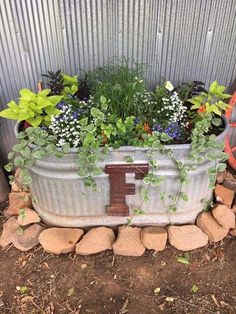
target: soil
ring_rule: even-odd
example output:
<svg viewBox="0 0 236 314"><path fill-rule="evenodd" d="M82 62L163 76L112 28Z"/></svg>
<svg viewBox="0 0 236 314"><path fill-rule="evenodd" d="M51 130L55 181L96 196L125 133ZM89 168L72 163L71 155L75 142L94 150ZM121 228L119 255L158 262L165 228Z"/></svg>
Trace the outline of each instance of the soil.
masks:
<svg viewBox="0 0 236 314"><path fill-rule="evenodd" d="M0 251L0 314L13 313L21 314L44 313L48 314L59 313L74 313L121 314L182 313L236 313L236 239L228 237L222 242L191 252L189 258L189 264L180 263L177 258L182 253L169 246L162 252L156 253L148 250L141 258L116 256L110 251L90 256L78 256L73 253L58 256L46 253L40 246L28 252L20 252L11 246ZM197 286L198 291L192 291L193 285ZM19 291L20 287L26 287L24 291ZM3 216L0 221L1 226L4 221Z"/></svg>

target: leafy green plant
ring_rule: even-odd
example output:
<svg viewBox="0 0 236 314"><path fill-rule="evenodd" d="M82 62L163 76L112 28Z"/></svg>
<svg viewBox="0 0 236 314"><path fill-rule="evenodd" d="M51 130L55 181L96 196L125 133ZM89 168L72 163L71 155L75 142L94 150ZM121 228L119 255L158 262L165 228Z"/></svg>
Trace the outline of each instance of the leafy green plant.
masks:
<svg viewBox="0 0 236 314"><path fill-rule="evenodd" d="M62 157L65 153L69 151L70 147L68 143L65 143L60 149L56 147L55 142L55 137L49 134L44 130L40 128L29 127L24 131L20 132L17 137L18 143L12 147L12 151L8 155L9 163L4 167L8 172L12 171L14 167L19 167L22 169L20 173L20 178L23 185L29 185L31 182L31 178L29 174L29 168L32 167L36 160L47 156L48 155L53 155L57 157Z"/></svg>
<svg viewBox="0 0 236 314"><path fill-rule="evenodd" d="M51 121L51 117L60 113L60 110L56 108L56 106L62 98L62 96L49 96L50 90L48 89L42 91L38 93L34 93L28 89L20 89L20 97L17 105L16 101L11 101L7 104L9 108L4 110L0 113L0 117L21 121L26 121L34 127L38 127L40 125L49 125Z"/></svg>
<svg viewBox="0 0 236 314"><path fill-rule="evenodd" d="M219 85L217 81L214 81L210 86L209 91L207 92L203 92L196 96L195 96L187 101L192 104L194 105L190 108L193 110L197 110L195 109L199 110L197 111L200 116L210 115L211 117L211 121L213 125L217 126L221 125L221 119L214 117L216 116L220 116L221 118L222 113L230 106L224 101L230 97L230 95L223 92L227 89L223 86Z"/></svg>
<svg viewBox="0 0 236 314"><path fill-rule="evenodd" d="M68 95L75 97L80 100L88 99L89 97L89 91L86 73L84 78L79 80L77 76L69 76L65 74L62 73L62 70L58 70L54 72L52 71L48 71L47 74L43 74L41 75L47 79L46 85L50 88L52 96L53 95L61 95L63 94L65 98L70 100L70 98L68 98Z"/></svg>
<svg viewBox="0 0 236 314"><path fill-rule="evenodd" d="M109 102L109 111L114 114L123 119L128 116L135 115L137 110L136 106L135 97L138 93L143 93L145 90L145 86L144 82L142 78L144 69L144 65L136 63L132 60L128 60L124 58L122 59L111 63L106 66L99 68L92 72L89 72L87 76L88 78L88 83L91 90L91 94L94 96L95 101L99 102L101 96L104 96Z"/></svg>
<svg viewBox="0 0 236 314"><path fill-rule="evenodd" d="M134 215L143 214L142 204L150 199L150 190L155 188L165 209L173 213L177 210L179 201L188 201L188 196L185 192L185 186L190 182L189 173L196 170L197 165L205 160L212 160L212 166L208 171L210 187L214 188L217 173L225 168L224 162L228 155L222 152L223 146L212 132L212 123L220 125L215 115L221 114L227 107L223 100L230 95L224 93L224 88L215 82L211 86L209 92L202 92L194 96L188 101L194 104L192 108L199 110L204 96L205 112L195 112L194 120L190 119L182 100L172 85L169 81L158 87L154 93L147 92L141 77L141 69L139 65L135 68L131 68L127 60L125 64L108 66L97 70L89 76L93 95L88 102L79 102L76 95L78 91L78 80L77 76L72 77L56 72L53 77L59 83L57 92L62 95L50 96L50 90L46 90L37 94L21 91L21 97L18 106L12 103L9 107L8 115L26 120L34 126L18 134L18 142L13 148L8 157L10 161L6 168L9 172L15 167L22 167L21 175L24 184L30 184L29 170L36 161L49 155L60 157L69 151L70 147L78 147L77 163L79 176L83 177L86 186L96 190L96 177L104 172L98 164L107 156L110 147L115 149L125 145L148 148L147 153L150 172L144 176L142 192L143 200L140 205L134 209ZM162 189L162 184L165 178L159 174L159 160L160 154L165 155L175 164L178 171L177 183L175 193L170 195ZM167 144L176 143L179 135L178 131L180 127L188 131L188 138L191 143L188 163L184 163L176 158L174 152ZM132 157L127 155L124 160L135 167ZM168 127L160 127L157 123L164 124ZM174 129L169 126L170 121L174 125ZM50 126L43 129L39 126ZM188 124L192 124L190 129L188 130ZM190 93L194 93L193 86ZM49 105L50 99L53 104ZM60 100L59 106L55 107ZM210 106L205 105L206 101Z"/></svg>

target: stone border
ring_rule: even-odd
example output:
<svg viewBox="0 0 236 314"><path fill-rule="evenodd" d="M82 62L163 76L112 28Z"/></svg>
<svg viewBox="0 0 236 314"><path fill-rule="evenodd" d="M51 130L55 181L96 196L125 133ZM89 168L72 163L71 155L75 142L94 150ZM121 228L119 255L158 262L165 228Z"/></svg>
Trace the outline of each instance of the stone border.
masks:
<svg viewBox="0 0 236 314"><path fill-rule="evenodd" d="M3 225L3 230L0 240L0 246L5 247L12 243L15 247L21 251L28 251L40 243L46 252L56 254L69 253L75 251L76 254L85 255L95 254L107 250L113 249L114 254L126 256L142 256L146 249L158 251L163 251L166 247L168 240L171 245L177 249L183 251L191 251L205 246L210 242L217 242L223 240L228 234L236 237L236 228L235 224L236 220L236 206L232 206L233 200L235 195L233 190L219 184L216 185L215 192L215 196L217 203L211 211L200 213L196 221L196 225L169 226L165 227L155 226L150 226L142 228L133 226L119 226L117 237L111 228L101 226L89 229L86 233L83 229L77 228L71 228L49 227L41 223L41 219L34 210L29 191L23 191L19 178L19 170L16 170L15 179L12 186L12 191L9 195L9 206L5 211L5 216L9 218ZM217 182L223 183L227 177L227 173L218 175ZM231 174L230 176L231 184L234 178ZM236 178L234 181L236 188Z"/></svg>

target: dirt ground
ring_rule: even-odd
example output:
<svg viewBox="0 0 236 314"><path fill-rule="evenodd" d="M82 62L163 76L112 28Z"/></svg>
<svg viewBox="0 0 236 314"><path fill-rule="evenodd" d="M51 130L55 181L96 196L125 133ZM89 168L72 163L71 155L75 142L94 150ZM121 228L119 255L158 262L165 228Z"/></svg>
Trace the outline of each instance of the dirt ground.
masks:
<svg viewBox="0 0 236 314"><path fill-rule="evenodd" d="M12 247L0 250L0 313L26 314L37 313L73 313L122 314L181 313L236 313L236 239L229 237L222 242L190 253L189 264L180 263L177 259L181 253L169 246L165 251L157 253L148 250L141 258L114 256L112 252L106 252L90 256L78 256L73 253L59 256L45 253L40 246L29 252L23 253ZM0 221L1 226L4 221L3 216Z"/></svg>

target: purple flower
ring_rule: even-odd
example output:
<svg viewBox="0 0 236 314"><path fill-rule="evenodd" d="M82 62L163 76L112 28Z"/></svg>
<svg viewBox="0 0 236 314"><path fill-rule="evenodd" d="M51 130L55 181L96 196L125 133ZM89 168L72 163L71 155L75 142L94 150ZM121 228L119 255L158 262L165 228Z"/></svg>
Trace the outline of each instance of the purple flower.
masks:
<svg viewBox="0 0 236 314"><path fill-rule="evenodd" d="M161 125L156 124L156 126L155 124L152 128L151 127L152 131L156 131L161 132L163 131L163 129Z"/></svg>
<svg viewBox="0 0 236 314"><path fill-rule="evenodd" d="M176 140L180 139L181 133L180 134L180 129L178 123L170 123L164 131L167 134L174 139L178 139Z"/></svg>
<svg viewBox="0 0 236 314"><path fill-rule="evenodd" d="M84 113L84 109L79 108L77 111L79 114L83 114Z"/></svg>
<svg viewBox="0 0 236 314"><path fill-rule="evenodd" d="M77 119L78 117L78 112L76 111L74 111L73 114L72 114L74 119Z"/></svg>
<svg viewBox="0 0 236 314"><path fill-rule="evenodd" d="M139 124L140 120L139 116L138 118L137 116L134 121L134 125L135 125Z"/></svg>
<svg viewBox="0 0 236 314"><path fill-rule="evenodd" d="M59 109L63 109L64 103L62 100L61 102L60 102L55 106Z"/></svg>
<svg viewBox="0 0 236 314"><path fill-rule="evenodd" d="M41 129L45 131L48 131L48 127L46 126L42 126Z"/></svg>

